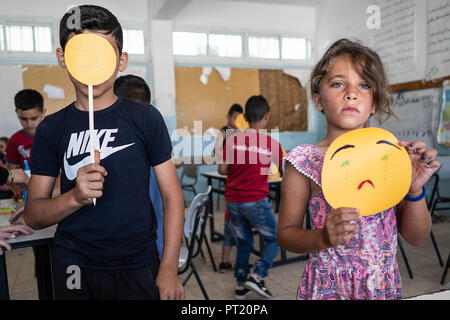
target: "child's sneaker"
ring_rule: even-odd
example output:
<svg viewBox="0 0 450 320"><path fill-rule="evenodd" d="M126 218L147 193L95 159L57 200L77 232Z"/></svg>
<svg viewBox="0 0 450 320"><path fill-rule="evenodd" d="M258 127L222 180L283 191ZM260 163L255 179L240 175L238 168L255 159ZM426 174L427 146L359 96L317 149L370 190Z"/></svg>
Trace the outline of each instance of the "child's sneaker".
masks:
<svg viewBox="0 0 450 320"><path fill-rule="evenodd" d="M219 273L223 273L227 271L231 271L232 270L232 266L231 263L227 262L221 262L219 266Z"/></svg>
<svg viewBox="0 0 450 320"><path fill-rule="evenodd" d="M258 275L254 273L252 273L249 277L245 284L246 287L254 291L260 295L266 298L272 298L272 294L271 293L267 288L263 279Z"/></svg>
<svg viewBox="0 0 450 320"><path fill-rule="evenodd" d="M245 287L243 283L237 283L235 293L235 299L238 300L245 300L247 296L251 293L251 291Z"/></svg>

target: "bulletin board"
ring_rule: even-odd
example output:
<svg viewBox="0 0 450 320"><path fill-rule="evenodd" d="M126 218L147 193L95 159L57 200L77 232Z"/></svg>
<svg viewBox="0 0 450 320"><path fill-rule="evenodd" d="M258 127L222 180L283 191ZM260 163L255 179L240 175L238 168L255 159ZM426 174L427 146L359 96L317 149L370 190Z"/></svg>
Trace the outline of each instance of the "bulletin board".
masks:
<svg viewBox="0 0 450 320"><path fill-rule="evenodd" d="M246 68L230 68L230 78L225 81L214 67L205 82L199 81L203 73L203 67L175 66L177 122L177 127L188 130L190 134L200 135L210 128L221 129L226 123L226 116L231 105L235 103L240 103L244 109L249 96L261 94L267 99L271 108L271 118L267 126L268 130L277 128L281 131L307 131L307 105L306 90L302 87L297 79L286 74L281 70ZM194 132L194 121L202 121L202 132Z"/></svg>
<svg viewBox="0 0 450 320"><path fill-rule="evenodd" d="M281 131L307 131L307 94L305 89L301 87L299 81L295 78L286 74L281 70L261 69L259 72L260 92L267 100L271 108L271 116L267 126L269 130L277 128Z"/></svg>
<svg viewBox="0 0 450 320"><path fill-rule="evenodd" d="M203 67L193 67L175 66L176 95L177 121L177 127L189 130L190 134L201 135L210 127L219 129L226 125L226 116L230 107L235 103L241 104L243 108L246 101L250 96L259 94L259 78L257 69L232 69L230 77L225 83L215 68L208 77L208 83L205 85L199 80L203 72ZM194 121L202 121L202 132L193 132L194 126Z"/></svg>
<svg viewBox="0 0 450 320"><path fill-rule="evenodd" d="M70 81L66 70L57 65L23 65L23 84L25 89L34 89L41 93L44 99L44 105L48 114L56 112L75 101L75 91L71 82Z"/></svg>

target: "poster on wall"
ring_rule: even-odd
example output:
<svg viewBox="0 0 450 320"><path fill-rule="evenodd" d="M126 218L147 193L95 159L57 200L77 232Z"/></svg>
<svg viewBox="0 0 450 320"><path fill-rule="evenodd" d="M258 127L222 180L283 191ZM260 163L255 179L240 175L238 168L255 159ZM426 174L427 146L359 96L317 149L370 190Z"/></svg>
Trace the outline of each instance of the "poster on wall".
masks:
<svg viewBox="0 0 450 320"><path fill-rule="evenodd" d="M432 1L427 1L427 19L428 41L428 60L426 80L429 80L444 77L450 75L450 0L434 0Z"/></svg>
<svg viewBox="0 0 450 320"><path fill-rule="evenodd" d="M420 46L417 46L417 41L420 34L421 26L420 13L417 9L417 4L416 0L403 0L397 1L379 0L375 0L372 4L380 8L381 26L373 30L370 34L370 45L379 55L385 67L391 84L416 80L418 69L418 57L422 54L419 51Z"/></svg>
<svg viewBox="0 0 450 320"><path fill-rule="evenodd" d="M443 93L442 106L440 114L439 128L437 138L438 143L443 144L450 144L450 83L448 83L443 86Z"/></svg>

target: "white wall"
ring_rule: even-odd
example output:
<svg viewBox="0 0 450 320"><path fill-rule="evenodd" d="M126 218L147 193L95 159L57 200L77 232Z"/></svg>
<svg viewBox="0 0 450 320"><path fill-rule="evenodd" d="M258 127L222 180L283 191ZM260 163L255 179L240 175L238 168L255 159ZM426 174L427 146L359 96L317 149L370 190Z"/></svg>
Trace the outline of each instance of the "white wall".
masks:
<svg viewBox="0 0 450 320"><path fill-rule="evenodd" d="M368 40L368 31L366 24L367 16L366 9L369 4L369 0L342 0L336 1L331 0L326 7L318 9L317 16L317 41L316 46L317 58L321 57L329 45L333 42L341 38L347 38L358 39L364 41Z"/></svg>
<svg viewBox="0 0 450 320"><path fill-rule="evenodd" d="M0 65L0 130L0 137L5 136L9 137L21 128L21 126L18 120L15 112L14 99L14 95L23 88L22 69L20 66L14 65Z"/></svg>
<svg viewBox="0 0 450 320"><path fill-rule="evenodd" d="M309 36L314 36L316 24L315 19L315 8L294 6L228 1L216 1L192 0L184 10L173 19L174 26L190 26L207 28L211 30L239 30L261 32L276 33L299 34Z"/></svg>
<svg viewBox="0 0 450 320"><path fill-rule="evenodd" d="M88 4L99 5L105 7L118 17L119 21L128 21L147 22L148 11L147 0L134 0L130 1L116 0L91 0L87 1L73 0L37 0L33 1L27 0L16 0L12 1L2 0L0 3L0 15L34 17L52 17L59 20L67 10L68 6L75 5Z"/></svg>
<svg viewBox="0 0 450 320"><path fill-rule="evenodd" d="M374 34L375 30L370 30L367 26L367 20L370 15L366 11L369 5L374 4L373 0L332 0L324 7L318 10L316 46L317 50L316 60L320 58L328 47L335 41L341 38L348 38L352 40L361 40L365 45L372 46L373 42L372 38ZM416 0L416 59L415 66L409 70L405 69L403 72L399 72L392 76L390 80L391 84L420 80L425 77L426 57L426 4L428 0ZM383 28L383 15L381 15L381 28Z"/></svg>

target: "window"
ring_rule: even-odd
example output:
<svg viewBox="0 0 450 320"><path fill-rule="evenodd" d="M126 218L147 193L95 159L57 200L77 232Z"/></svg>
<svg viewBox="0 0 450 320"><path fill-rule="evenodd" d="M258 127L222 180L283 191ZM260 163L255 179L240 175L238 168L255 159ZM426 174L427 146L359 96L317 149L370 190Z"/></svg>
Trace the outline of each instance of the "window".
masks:
<svg viewBox="0 0 450 320"><path fill-rule="evenodd" d="M303 60L311 58L311 42L305 38L285 37L281 37L282 49L282 59L290 59Z"/></svg>
<svg viewBox="0 0 450 320"><path fill-rule="evenodd" d="M34 37L35 51L40 52L50 52L52 51L51 30L49 27L38 26L34 26Z"/></svg>
<svg viewBox="0 0 450 320"><path fill-rule="evenodd" d="M47 26L18 25L6 25L5 31L6 35L6 49L9 51L36 52L52 52L52 45L51 28Z"/></svg>
<svg viewBox="0 0 450 320"><path fill-rule="evenodd" d="M248 36L248 54L250 58L259 58L276 59L280 58L279 37L261 36Z"/></svg>
<svg viewBox="0 0 450 320"><path fill-rule="evenodd" d="M143 54L145 53L145 49L144 34L143 30L136 30L124 29L123 32L123 41L124 39L123 47L123 51L124 51L130 54Z"/></svg>
<svg viewBox="0 0 450 320"><path fill-rule="evenodd" d="M5 49L4 38L4 30L3 25L0 25L0 50L4 50Z"/></svg>
<svg viewBox="0 0 450 320"><path fill-rule="evenodd" d="M176 55L188 55L192 56L199 55L207 55L207 44L208 38L206 33L184 32L173 32L173 53Z"/></svg>
<svg viewBox="0 0 450 320"><path fill-rule="evenodd" d="M226 33L173 31L173 55L198 56L229 58L256 59L269 59L281 61L286 60L310 60L312 50L311 41L306 38L302 37L289 36L280 34L252 34Z"/></svg>
<svg viewBox="0 0 450 320"><path fill-rule="evenodd" d="M208 42L209 48L209 54L214 56L225 57L242 57L242 36L238 35L220 34L209 34Z"/></svg>

